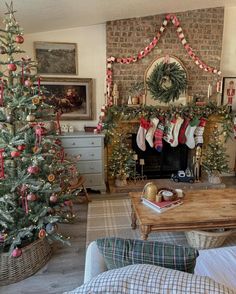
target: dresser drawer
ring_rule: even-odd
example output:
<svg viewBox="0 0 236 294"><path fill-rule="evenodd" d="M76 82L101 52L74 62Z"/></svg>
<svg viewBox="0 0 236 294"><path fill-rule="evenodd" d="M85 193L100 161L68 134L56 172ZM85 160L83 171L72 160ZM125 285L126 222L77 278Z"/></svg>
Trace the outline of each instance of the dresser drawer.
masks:
<svg viewBox="0 0 236 294"><path fill-rule="evenodd" d="M95 148L89 147L91 148L67 148L65 149L65 153L69 155L76 156L80 155L80 159L81 161L86 160L98 160L102 159L102 149L99 147L93 147Z"/></svg>
<svg viewBox="0 0 236 294"><path fill-rule="evenodd" d="M103 184L103 179L102 175L96 174L84 174L84 176L86 180L85 184L87 188L88 187L99 186Z"/></svg>
<svg viewBox="0 0 236 294"><path fill-rule="evenodd" d="M63 147L67 148L74 147L86 147L101 146L102 144L101 138L96 138L92 137L86 138L81 138L74 137L70 138L62 138L62 143Z"/></svg>
<svg viewBox="0 0 236 294"><path fill-rule="evenodd" d="M89 161L87 162L83 161L79 161L77 165L80 173L82 174L87 173L102 173L103 171L103 165L101 160L99 161Z"/></svg>

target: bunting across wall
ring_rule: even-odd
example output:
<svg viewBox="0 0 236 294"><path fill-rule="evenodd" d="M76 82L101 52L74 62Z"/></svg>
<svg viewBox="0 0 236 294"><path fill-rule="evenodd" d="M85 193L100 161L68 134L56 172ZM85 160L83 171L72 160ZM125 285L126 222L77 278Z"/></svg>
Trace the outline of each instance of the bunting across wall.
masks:
<svg viewBox="0 0 236 294"><path fill-rule="evenodd" d="M179 20L175 14L167 14L164 19L160 28L156 35L150 43L142 50L135 56L125 57L117 57L111 56L107 58L106 83L106 104L101 108L100 120L98 124L97 131L100 131L102 128L102 119L104 116L104 110L108 107L113 105L112 93L113 73L112 67L113 63L128 64L135 63L145 57L155 48L164 32L166 30L169 23L172 23L176 29L177 35L181 43L189 56L198 67L204 71L210 73L220 76L222 71L214 67L210 66L200 59L194 51L186 39L181 26Z"/></svg>

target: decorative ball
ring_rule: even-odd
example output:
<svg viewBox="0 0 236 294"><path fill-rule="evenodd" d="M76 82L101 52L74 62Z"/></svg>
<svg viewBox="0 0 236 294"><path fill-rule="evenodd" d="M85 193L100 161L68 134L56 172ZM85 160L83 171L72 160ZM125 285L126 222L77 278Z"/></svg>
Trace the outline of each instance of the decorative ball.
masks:
<svg viewBox="0 0 236 294"><path fill-rule="evenodd" d="M32 98L32 102L35 106L36 105L40 104L41 100L39 97L36 97Z"/></svg>
<svg viewBox="0 0 236 294"><path fill-rule="evenodd" d="M29 166L27 170L28 173L31 174L37 174L39 171L39 167L37 166Z"/></svg>
<svg viewBox="0 0 236 294"><path fill-rule="evenodd" d="M15 257L16 258L21 256L22 254L22 250L19 248L15 248L12 252L12 257Z"/></svg>
<svg viewBox="0 0 236 294"><path fill-rule="evenodd" d="M48 223L46 226L46 231L48 234L52 234L56 232L57 230L57 224L55 223Z"/></svg>
<svg viewBox="0 0 236 294"><path fill-rule="evenodd" d="M13 119L12 115L7 115L6 118L6 122L10 123L14 120Z"/></svg>
<svg viewBox="0 0 236 294"><path fill-rule="evenodd" d="M25 150L26 146L24 145L20 145L16 148L20 151L21 151Z"/></svg>
<svg viewBox="0 0 236 294"><path fill-rule="evenodd" d="M27 79L27 81L26 79L24 83L26 87L31 87L32 85L32 81L29 79Z"/></svg>
<svg viewBox="0 0 236 294"><path fill-rule="evenodd" d="M46 236L46 231L44 229L40 229L39 234L38 232L38 236L41 240L42 239Z"/></svg>
<svg viewBox="0 0 236 294"><path fill-rule="evenodd" d="M64 200L64 205L67 206L73 206L73 204L72 200L66 200L65 202Z"/></svg>
<svg viewBox="0 0 236 294"><path fill-rule="evenodd" d="M29 114L28 116L27 114L26 121L31 122L35 121L35 116L33 114Z"/></svg>
<svg viewBox="0 0 236 294"><path fill-rule="evenodd" d="M0 54L6 54L6 48L2 46L0 46Z"/></svg>
<svg viewBox="0 0 236 294"><path fill-rule="evenodd" d="M12 151L11 153L11 157L19 157L21 153L18 151Z"/></svg>
<svg viewBox="0 0 236 294"><path fill-rule="evenodd" d="M48 180L49 182L53 182L55 179L55 175L53 174L49 174L48 176Z"/></svg>
<svg viewBox="0 0 236 294"><path fill-rule="evenodd" d="M55 203L58 201L58 198L56 194L52 194L49 199L50 199L50 202Z"/></svg>
<svg viewBox="0 0 236 294"><path fill-rule="evenodd" d="M7 68L11 71L16 71L17 67L14 63L9 63L7 66Z"/></svg>
<svg viewBox="0 0 236 294"><path fill-rule="evenodd" d="M30 201L36 201L37 199L37 195L33 193L29 193L27 196L27 200Z"/></svg>
<svg viewBox="0 0 236 294"><path fill-rule="evenodd" d="M17 35L15 39L16 43L22 44L24 41L24 40L23 36L19 35Z"/></svg>

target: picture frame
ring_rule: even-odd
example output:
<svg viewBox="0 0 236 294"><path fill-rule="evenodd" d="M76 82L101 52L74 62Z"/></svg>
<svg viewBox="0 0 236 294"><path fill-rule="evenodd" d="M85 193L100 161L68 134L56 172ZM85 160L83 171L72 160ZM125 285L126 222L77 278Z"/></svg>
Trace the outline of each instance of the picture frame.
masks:
<svg viewBox="0 0 236 294"><path fill-rule="evenodd" d="M41 75L78 75L78 61L77 43L48 42L36 41L34 44L34 49L35 59L37 62L37 73Z"/></svg>
<svg viewBox="0 0 236 294"><path fill-rule="evenodd" d="M41 84L45 98L45 102L52 106L61 113L61 120L92 120L93 118L92 108L93 92L93 82L92 78L69 78L47 77L41 77Z"/></svg>
<svg viewBox="0 0 236 294"><path fill-rule="evenodd" d="M228 105L228 106L230 109L230 111L236 112L236 77L223 77L222 91L222 95L221 104L224 105Z"/></svg>

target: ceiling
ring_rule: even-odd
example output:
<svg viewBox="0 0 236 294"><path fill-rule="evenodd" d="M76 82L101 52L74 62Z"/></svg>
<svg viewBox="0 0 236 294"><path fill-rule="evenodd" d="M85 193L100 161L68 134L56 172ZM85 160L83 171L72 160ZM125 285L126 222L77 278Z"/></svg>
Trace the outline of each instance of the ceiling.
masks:
<svg viewBox="0 0 236 294"><path fill-rule="evenodd" d="M183 11L205 8L225 6L236 6L236 0L13 0L14 7L17 11L16 18L26 33L33 33L45 31L64 29L81 26L86 26L103 23L107 21L112 20L146 16L164 13ZM0 1L0 17L2 18L6 10L5 1ZM6 1L9 4L10 0Z"/></svg>

